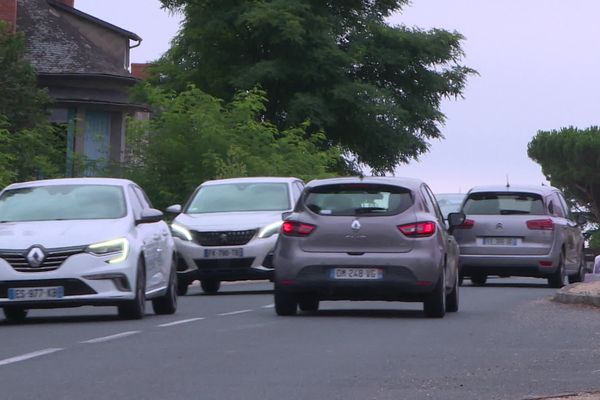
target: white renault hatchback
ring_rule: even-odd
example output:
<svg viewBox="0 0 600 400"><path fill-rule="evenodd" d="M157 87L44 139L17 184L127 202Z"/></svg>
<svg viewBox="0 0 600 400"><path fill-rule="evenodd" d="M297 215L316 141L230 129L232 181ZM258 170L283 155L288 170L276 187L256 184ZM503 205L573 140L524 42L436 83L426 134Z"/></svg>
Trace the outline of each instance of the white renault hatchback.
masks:
<svg viewBox="0 0 600 400"><path fill-rule="evenodd" d="M28 309L70 307L86 305L117 306L120 317L136 320L144 316L146 299L151 299L154 311L158 314L175 313L177 305L174 242L161 212L152 208L145 194L139 186L128 180L102 178L71 178L12 184L0 192L0 306L8 320L19 321L25 319Z"/></svg>
<svg viewBox="0 0 600 400"><path fill-rule="evenodd" d="M171 226L180 259L178 265L178 286L180 295L186 294L188 284L195 280L200 280L203 291L207 293L214 293L219 290L221 281L273 279L272 254L282 222L282 215L291 212L304 187L303 181L296 178L262 177L249 177L208 181L199 186L185 206L175 205L168 208L167 212L178 214Z"/></svg>

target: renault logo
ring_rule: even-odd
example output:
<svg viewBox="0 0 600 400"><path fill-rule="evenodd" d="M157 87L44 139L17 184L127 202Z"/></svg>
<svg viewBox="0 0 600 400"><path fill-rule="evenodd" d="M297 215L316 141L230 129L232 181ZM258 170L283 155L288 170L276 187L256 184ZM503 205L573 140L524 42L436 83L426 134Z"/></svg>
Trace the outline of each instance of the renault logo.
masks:
<svg viewBox="0 0 600 400"><path fill-rule="evenodd" d="M361 229L361 225L359 221L358 220L354 220L351 225L351 229L355 232L357 232Z"/></svg>
<svg viewBox="0 0 600 400"><path fill-rule="evenodd" d="M32 247L29 251L26 256L26 258L30 266L36 268L40 266L41 266L44 261L45 257L45 253L44 252L41 248L37 247Z"/></svg>

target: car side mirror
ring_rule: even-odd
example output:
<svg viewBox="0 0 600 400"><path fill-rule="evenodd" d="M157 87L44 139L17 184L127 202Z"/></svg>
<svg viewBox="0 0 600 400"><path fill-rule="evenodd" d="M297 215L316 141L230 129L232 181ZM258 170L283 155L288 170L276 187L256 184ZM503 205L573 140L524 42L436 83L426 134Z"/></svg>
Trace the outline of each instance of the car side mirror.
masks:
<svg viewBox="0 0 600 400"><path fill-rule="evenodd" d="M148 223L153 223L158 222L163 220L164 216L164 215L160 210L154 209L150 208L152 209L144 209L141 213L140 217L136 220L136 225Z"/></svg>
<svg viewBox="0 0 600 400"><path fill-rule="evenodd" d="M466 215L464 213L458 212L452 212L454 213L449 213L447 219L449 228L449 232L452 233L456 227L462 225L466 219Z"/></svg>
<svg viewBox="0 0 600 400"><path fill-rule="evenodd" d="M180 204L177 204L167 207L165 211L168 213L173 214L177 214L181 213L182 209L182 207Z"/></svg>

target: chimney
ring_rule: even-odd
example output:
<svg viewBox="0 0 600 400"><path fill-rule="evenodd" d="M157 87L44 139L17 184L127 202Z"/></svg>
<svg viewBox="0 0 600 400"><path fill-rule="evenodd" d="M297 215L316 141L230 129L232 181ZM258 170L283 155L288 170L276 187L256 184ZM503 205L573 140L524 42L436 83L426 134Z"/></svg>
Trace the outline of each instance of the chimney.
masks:
<svg viewBox="0 0 600 400"><path fill-rule="evenodd" d="M9 26L13 33L16 31L17 6L17 0L0 0L0 20L8 22Z"/></svg>
<svg viewBox="0 0 600 400"><path fill-rule="evenodd" d="M135 78L142 80L147 79L150 75L150 67L153 65L150 63L132 63L131 66L131 75Z"/></svg>

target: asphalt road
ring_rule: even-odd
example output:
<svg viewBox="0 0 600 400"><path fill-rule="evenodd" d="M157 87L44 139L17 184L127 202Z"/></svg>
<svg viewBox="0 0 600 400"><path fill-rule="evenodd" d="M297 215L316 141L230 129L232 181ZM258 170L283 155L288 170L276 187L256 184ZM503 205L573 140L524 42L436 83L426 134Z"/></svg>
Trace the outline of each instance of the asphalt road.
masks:
<svg viewBox="0 0 600 400"><path fill-rule="evenodd" d="M495 279L485 287L461 286L461 310L440 320L423 318L420 304L375 302L324 302L319 313L277 318L274 312L271 285L266 283L224 285L221 294L204 296L196 286L181 300L178 313L171 316L155 316L151 312L141 321L118 320L115 308L85 308L32 311L24 325L10 325L0 319L0 400L143 399L261 400L286 399L368 400L373 399L522 399L535 396L600 389L600 314L596 308L559 304L549 301L555 290L546 288L542 279Z"/></svg>

